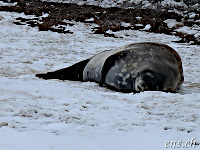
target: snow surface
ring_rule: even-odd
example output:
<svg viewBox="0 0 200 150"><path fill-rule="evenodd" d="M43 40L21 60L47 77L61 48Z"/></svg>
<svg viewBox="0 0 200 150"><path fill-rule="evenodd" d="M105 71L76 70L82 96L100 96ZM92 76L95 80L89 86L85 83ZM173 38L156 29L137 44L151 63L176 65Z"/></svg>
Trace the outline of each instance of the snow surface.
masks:
<svg viewBox="0 0 200 150"><path fill-rule="evenodd" d="M199 118L200 114L200 80L199 76L200 72L199 64L200 53L199 46L173 43L178 37L161 34L155 34L146 32L129 30L115 32L115 35L123 38L104 37L103 35L93 34L91 29L96 24L85 24L77 22L72 22L76 25L65 27L74 33L72 34L61 34L49 31L40 31L36 28L32 28L26 25L16 25L12 23L18 17L28 17L23 14L6 12L0 12L0 59L1 63L0 76L0 150L20 150L24 149L33 150L106 150L142 150L146 149L151 150L162 150L166 149L165 145L167 141L181 141L183 146L194 137L196 142L200 143L200 122ZM98 86L98 84L91 82L83 82L52 80L43 80L35 77L34 74L63 68L90 57L97 53L107 49L115 48L129 43L147 41L159 42L167 44L175 49L182 57L185 81L179 93L152 92L152 91L135 94L131 93L120 93ZM199 150L199 144L195 147Z"/></svg>
<svg viewBox="0 0 200 150"><path fill-rule="evenodd" d="M168 19L162 22L168 23L167 24L168 28L172 28L178 26L176 25L181 25L181 23L176 21L176 19Z"/></svg>
<svg viewBox="0 0 200 150"><path fill-rule="evenodd" d="M11 3L7 3L0 1L0 6L16 6L17 4L17 2ZM9 1L10 0L8 0L8 1Z"/></svg>
<svg viewBox="0 0 200 150"><path fill-rule="evenodd" d="M156 9L157 5L164 7L170 7L183 8L187 9L188 7L184 2L180 1L181 2L177 2L174 0L163 0L162 2L158 1L156 5L151 4L150 0L128 0L130 1L124 0L43 0L41 1L54 2L70 3L74 3L80 5L85 5L83 4L92 5L96 5L104 7L128 7L130 8L134 6L132 5L142 5L142 8L145 9L149 9L153 8Z"/></svg>

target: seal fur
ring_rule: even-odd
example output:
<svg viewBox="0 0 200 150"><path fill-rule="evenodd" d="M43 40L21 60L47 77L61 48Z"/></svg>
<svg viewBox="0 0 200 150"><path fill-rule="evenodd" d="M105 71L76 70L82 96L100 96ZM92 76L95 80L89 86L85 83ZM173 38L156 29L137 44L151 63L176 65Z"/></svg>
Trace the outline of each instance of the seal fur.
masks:
<svg viewBox="0 0 200 150"><path fill-rule="evenodd" d="M154 91L166 91L173 92L177 91L180 87L184 80L182 64L180 57L176 51L172 48L164 44L148 42L142 43L135 43L124 46L117 49L104 51L94 56L93 57L77 63L69 67L53 72L49 72L45 74L37 74L36 76L41 78L48 79L74 80L79 81L93 81L97 82L101 86L105 85L108 87L118 91L127 92L137 92L149 90Z"/></svg>

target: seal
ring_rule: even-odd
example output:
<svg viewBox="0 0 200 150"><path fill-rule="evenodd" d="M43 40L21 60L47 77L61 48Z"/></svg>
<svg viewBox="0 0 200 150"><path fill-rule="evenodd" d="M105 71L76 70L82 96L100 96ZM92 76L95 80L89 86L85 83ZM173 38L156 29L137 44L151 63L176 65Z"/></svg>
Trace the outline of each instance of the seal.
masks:
<svg viewBox="0 0 200 150"><path fill-rule="evenodd" d="M182 64L181 59L177 52L172 48L164 44L149 42L144 42L142 43L135 43L124 46L117 49L104 51L90 58L77 63L69 67L52 72L50 72L43 74L37 74L36 76L40 78L47 79L74 80L72 81L93 81L99 83L100 86L106 85L108 88L123 92L129 92L152 91L157 91L176 92L180 87L184 80Z"/></svg>

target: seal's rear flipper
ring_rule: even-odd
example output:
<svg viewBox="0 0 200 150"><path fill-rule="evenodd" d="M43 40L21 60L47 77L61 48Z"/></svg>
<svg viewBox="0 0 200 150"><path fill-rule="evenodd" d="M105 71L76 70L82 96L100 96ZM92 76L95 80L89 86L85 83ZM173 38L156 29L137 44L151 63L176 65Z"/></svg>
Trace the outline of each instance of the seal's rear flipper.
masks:
<svg viewBox="0 0 200 150"><path fill-rule="evenodd" d="M69 67L62 69L52 72L48 72L45 74L36 74L36 78L37 77L45 79L53 79L68 80L79 81L83 81L83 71L85 67L90 60L91 59L86 59L86 60L79 62Z"/></svg>

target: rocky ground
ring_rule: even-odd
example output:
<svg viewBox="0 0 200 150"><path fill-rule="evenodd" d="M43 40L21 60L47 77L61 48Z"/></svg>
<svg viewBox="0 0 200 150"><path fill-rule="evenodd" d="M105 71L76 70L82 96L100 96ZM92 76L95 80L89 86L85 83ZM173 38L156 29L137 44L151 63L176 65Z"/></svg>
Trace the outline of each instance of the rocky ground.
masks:
<svg viewBox="0 0 200 150"><path fill-rule="evenodd" d="M103 34L106 36L110 36L118 38L115 34L116 31L123 30L144 30L148 32L161 33L172 35L176 35L180 37L180 40L175 42L187 42L191 44L200 44L200 13L198 4L185 7L164 7L157 5L152 9L143 7L139 4L131 4L126 3L120 7L112 7L104 8L99 6L87 5L81 5L65 3L49 2L43 2L39 0L11 0L10 3L16 4L12 6L0 6L0 11L23 12L27 15L35 15L35 17L31 19L22 18L18 17L14 23L19 25L28 24L32 27L38 26L40 31L45 31L50 30L54 32L73 34L73 33L65 27L74 25L68 21L77 21L87 23L93 23L97 25L92 29L94 34ZM2 0L5 2L8 0Z"/></svg>

